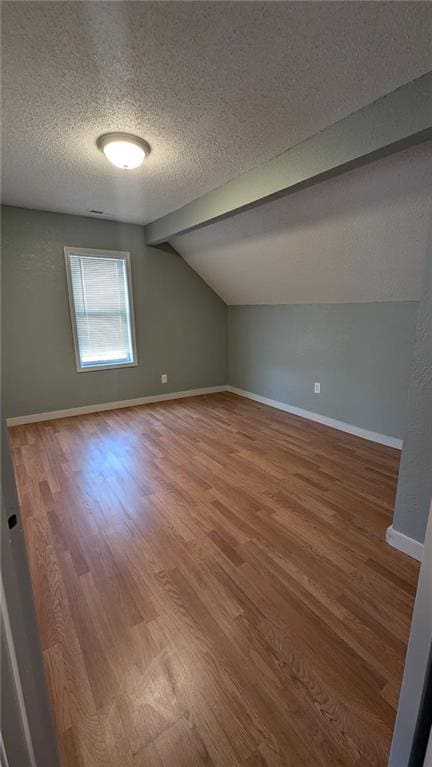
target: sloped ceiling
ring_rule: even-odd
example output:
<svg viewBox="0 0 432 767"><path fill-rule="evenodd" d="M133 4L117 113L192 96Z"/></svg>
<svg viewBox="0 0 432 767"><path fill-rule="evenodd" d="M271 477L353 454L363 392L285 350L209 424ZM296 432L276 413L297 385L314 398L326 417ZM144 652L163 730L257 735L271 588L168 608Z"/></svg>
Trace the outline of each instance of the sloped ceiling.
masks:
<svg viewBox="0 0 432 767"><path fill-rule="evenodd" d="M229 304L323 303L413 300L419 300L431 209L432 143L427 143L306 189L174 239L171 244L217 293Z"/></svg>
<svg viewBox="0 0 432 767"><path fill-rule="evenodd" d="M9 204L87 215L91 209L103 210L106 217L143 224L175 209L288 148L357 109L432 69L432 5L428 2L177 2L37 2L14 2L2 2L3 201ZM111 167L95 146L97 135L114 129L140 134L150 142L153 150L141 169L127 173Z"/></svg>

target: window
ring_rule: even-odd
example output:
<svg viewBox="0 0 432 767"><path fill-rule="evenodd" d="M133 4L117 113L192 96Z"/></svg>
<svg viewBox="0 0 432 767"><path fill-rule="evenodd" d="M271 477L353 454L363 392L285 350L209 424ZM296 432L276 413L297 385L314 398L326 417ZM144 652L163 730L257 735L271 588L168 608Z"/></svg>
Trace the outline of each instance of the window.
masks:
<svg viewBox="0 0 432 767"><path fill-rule="evenodd" d="M130 259L129 253L65 247L66 266L71 317L77 367L79 371L137 365L136 357L135 335L131 286Z"/></svg>

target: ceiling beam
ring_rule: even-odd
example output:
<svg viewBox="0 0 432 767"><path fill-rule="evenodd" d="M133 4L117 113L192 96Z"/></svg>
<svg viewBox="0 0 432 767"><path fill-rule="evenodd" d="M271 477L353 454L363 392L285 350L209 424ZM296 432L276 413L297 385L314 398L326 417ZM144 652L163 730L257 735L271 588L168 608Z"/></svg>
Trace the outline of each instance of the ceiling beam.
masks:
<svg viewBox="0 0 432 767"><path fill-rule="evenodd" d="M145 232L147 244L152 245L167 241L176 236L264 202L413 145L432 138L432 71L355 112L274 158L249 171L178 209L146 225Z"/></svg>

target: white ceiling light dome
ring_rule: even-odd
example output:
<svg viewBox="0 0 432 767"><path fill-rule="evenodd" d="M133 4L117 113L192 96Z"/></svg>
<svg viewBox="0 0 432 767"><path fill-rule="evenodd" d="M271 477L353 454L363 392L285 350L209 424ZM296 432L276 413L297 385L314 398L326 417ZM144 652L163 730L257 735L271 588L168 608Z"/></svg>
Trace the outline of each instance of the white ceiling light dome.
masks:
<svg viewBox="0 0 432 767"><path fill-rule="evenodd" d="M150 146L145 140L137 136L125 133L117 132L112 132L101 135L96 142L98 147L113 165L124 170L131 170L140 166L145 158L150 152Z"/></svg>

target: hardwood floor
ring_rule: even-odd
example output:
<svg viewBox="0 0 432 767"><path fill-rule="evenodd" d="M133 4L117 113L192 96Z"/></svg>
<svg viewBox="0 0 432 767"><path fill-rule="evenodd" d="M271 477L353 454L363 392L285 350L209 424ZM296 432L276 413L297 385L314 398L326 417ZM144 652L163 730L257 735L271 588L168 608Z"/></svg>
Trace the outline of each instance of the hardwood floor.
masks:
<svg viewBox="0 0 432 767"><path fill-rule="evenodd" d="M44 656L63 767L195 767L200 765L262 767L384 767L387 762L418 571L417 563L384 544L384 533L391 520L399 458L398 452L226 393L15 427L10 431Z"/></svg>

